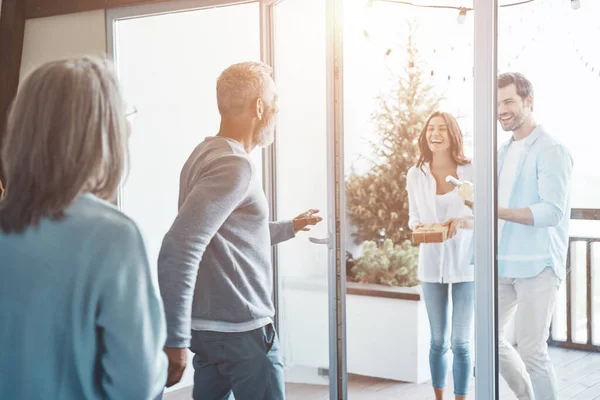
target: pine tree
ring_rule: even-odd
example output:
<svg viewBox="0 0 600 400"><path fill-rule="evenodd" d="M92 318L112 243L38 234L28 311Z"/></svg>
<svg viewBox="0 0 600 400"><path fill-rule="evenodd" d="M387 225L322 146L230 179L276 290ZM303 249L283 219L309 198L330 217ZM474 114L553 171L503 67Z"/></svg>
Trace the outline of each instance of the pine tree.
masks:
<svg viewBox="0 0 600 400"><path fill-rule="evenodd" d="M357 245L367 240L382 244L386 239L391 239L394 244L401 244L411 236L408 227L408 196L406 190L406 174L410 167L416 164L419 156L418 137L428 116L437 109L442 99L427 82L429 74L425 73L415 42L415 26L410 26L406 47L406 63L398 75L393 76L394 83L389 91L380 95L378 99L379 106L373 117L376 126L377 140L374 144L374 162L369 172L363 175L352 173L346 182L348 215L349 222L356 228L353 235Z"/></svg>

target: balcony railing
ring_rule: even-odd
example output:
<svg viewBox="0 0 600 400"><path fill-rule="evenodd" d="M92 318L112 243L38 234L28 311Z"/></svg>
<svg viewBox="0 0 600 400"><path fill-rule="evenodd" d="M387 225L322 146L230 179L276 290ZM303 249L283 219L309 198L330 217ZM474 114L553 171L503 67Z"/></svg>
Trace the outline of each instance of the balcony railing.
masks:
<svg viewBox="0 0 600 400"><path fill-rule="evenodd" d="M566 268L566 278L564 284L559 293L556 312L553 321L550 344L566 348L589 351L600 352L600 325L596 323L600 315L595 318L596 310L600 311L600 280L595 279L594 266L594 251L600 241L600 229L593 235L579 235L570 237ZM571 220L578 221L600 221L600 209L572 209Z"/></svg>

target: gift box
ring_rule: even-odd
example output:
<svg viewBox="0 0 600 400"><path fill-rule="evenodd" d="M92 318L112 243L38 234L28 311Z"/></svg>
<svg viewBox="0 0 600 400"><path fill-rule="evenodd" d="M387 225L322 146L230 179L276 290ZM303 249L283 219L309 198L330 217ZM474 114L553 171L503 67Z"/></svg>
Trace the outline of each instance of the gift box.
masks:
<svg viewBox="0 0 600 400"><path fill-rule="evenodd" d="M443 242L448 239L449 226L437 223L435 224L427 224L419 227L412 232L412 240L413 244L417 245L423 243L439 243Z"/></svg>

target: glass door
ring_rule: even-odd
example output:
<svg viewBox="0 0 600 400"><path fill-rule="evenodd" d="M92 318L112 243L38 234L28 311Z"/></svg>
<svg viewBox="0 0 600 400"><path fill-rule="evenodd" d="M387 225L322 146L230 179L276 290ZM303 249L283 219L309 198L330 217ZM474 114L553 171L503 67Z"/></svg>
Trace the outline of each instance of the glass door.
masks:
<svg viewBox="0 0 600 400"><path fill-rule="evenodd" d="M334 181L333 132L330 112L332 108L332 73L328 37L331 26L328 22L328 2L320 0L285 0L266 6L264 14L271 36L268 56L274 67L274 76L278 87L279 110L275 143L271 151L271 177L274 189L271 199L276 218L290 218L307 209L318 209L324 221L308 234L301 233L296 240L279 245L276 250L277 321L283 350L286 373L286 395L288 399L309 399L338 398L337 383L339 374L336 332L332 328L336 323L336 242L334 233L337 207L333 193Z"/></svg>
<svg viewBox="0 0 600 400"><path fill-rule="evenodd" d="M493 398L494 339L493 278L493 236L474 235L474 231L492 232L493 211L494 119L492 114L494 99L494 8L487 2L436 1L414 2L375 0L360 2L344 2L341 32L343 43L343 116L345 209L342 216L346 227L344 231L345 265L347 388L349 399L413 399L462 396L487 400ZM478 198L476 215L462 200L458 188L445 181L448 176L473 183ZM453 219L459 224L456 232L444 232Z"/></svg>
<svg viewBox="0 0 600 400"><path fill-rule="evenodd" d="M446 397L464 393L486 400L496 397L495 284L495 46L496 1L476 0L470 8L433 1L430 7L385 0L358 2L303 0L283 0L269 6L272 35L273 63L281 100L274 157L274 198L278 217L287 217L307 207L320 208L326 223L316 229L311 237L279 246L277 254L279 327L285 351L287 394L290 399L351 399L432 398L434 388L445 387ZM433 122L463 155L453 160L461 166L448 174L475 184L477 220L467 208L458 206L460 217L464 217L462 256L463 273L446 271L434 277L419 275L419 249L412 242L406 174L417 163L421 150L418 139L434 111L448 112ZM439 305L434 339L429 316L436 311L435 304L428 309L422 283L439 283L446 292L446 303ZM425 223L445 223L447 219L423 216ZM431 194L435 206L436 196L455 191L444 184L445 189ZM431 362L432 349L440 353L439 362ZM427 135L423 145L436 147ZM462 292L452 287L466 286Z"/></svg>

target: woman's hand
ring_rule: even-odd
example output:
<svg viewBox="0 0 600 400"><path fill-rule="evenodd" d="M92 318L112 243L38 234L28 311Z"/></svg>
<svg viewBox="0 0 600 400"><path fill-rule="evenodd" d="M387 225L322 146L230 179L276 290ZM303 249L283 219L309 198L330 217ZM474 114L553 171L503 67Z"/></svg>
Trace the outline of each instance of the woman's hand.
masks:
<svg viewBox="0 0 600 400"><path fill-rule="evenodd" d="M453 237L457 234L458 229L463 229L465 225L465 219L461 218L452 218L442 224L449 227L448 232L448 239L452 238Z"/></svg>

